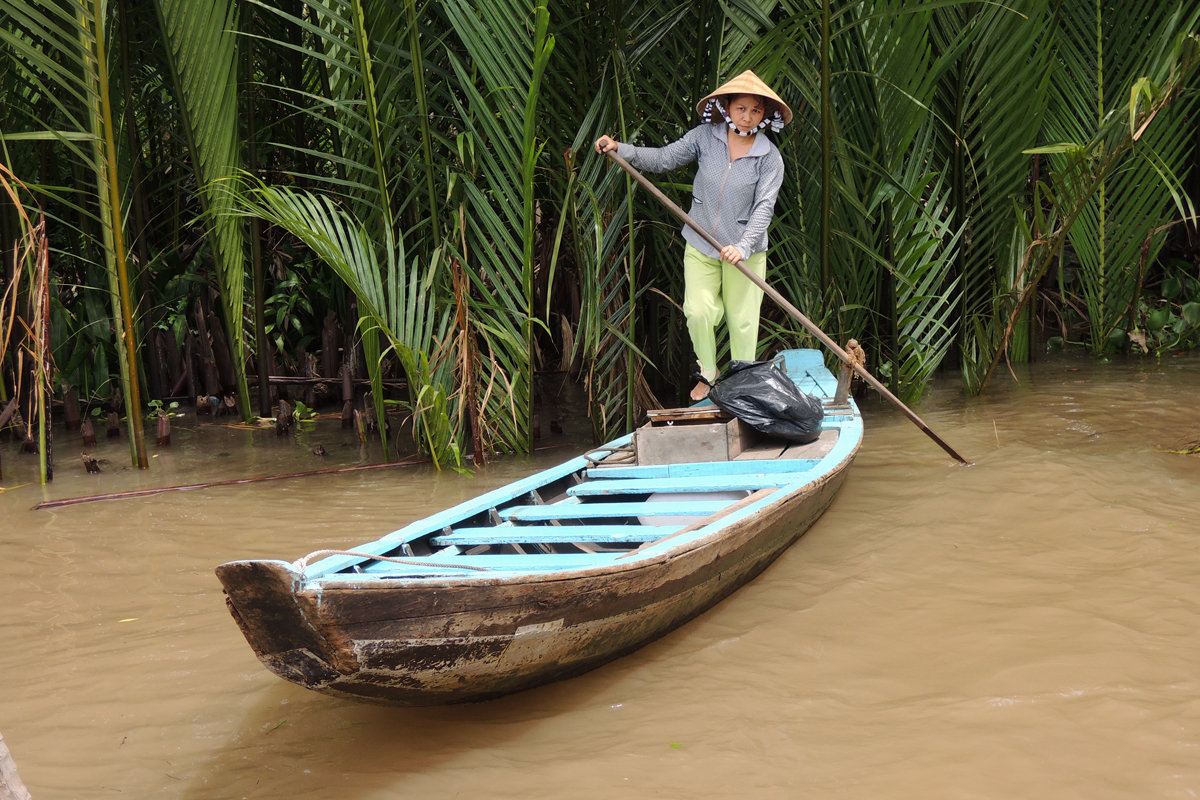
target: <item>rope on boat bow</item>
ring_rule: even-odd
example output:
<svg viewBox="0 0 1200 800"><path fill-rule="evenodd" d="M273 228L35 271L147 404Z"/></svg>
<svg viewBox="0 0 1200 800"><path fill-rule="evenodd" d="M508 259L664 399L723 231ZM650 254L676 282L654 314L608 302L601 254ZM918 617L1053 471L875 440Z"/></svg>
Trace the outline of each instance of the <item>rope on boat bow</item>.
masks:
<svg viewBox="0 0 1200 800"><path fill-rule="evenodd" d="M848 342L845 349L851 360L855 364L861 367L865 367L866 361L866 354L864 350L857 340L852 338Z"/></svg>
<svg viewBox="0 0 1200 800"><path fill-rule="evenodd" d="M408 559L377 555L358 551L328 549L315 551L293 562L293 566L303 574L310 562L332 556L340 555L414 566L424 566L449 569L480 571L491 571L486 567L432 562L416 559Z"/></svg>
<svg viewBox="0 0 1200 800"><path fill-rule="evenodd" d="M630 464L636 463L636 456L633 443L631 442L624 445L614 447L605 445L594 448L584 455L589 467L595 466L604 461L605 465Z"/></svg>

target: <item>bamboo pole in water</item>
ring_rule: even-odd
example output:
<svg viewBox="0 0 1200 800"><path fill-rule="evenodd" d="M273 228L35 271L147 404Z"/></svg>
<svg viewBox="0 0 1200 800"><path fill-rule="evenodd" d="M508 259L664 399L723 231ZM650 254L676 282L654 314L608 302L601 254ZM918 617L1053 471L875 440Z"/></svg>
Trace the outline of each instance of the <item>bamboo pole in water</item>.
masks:
<svg viewBox="0 0 1200 800"><path fill-rule="evenodd" d="M158 487L120 492L44 501L34 506L34 510L45 510L90 502L141 497L175 491L187 491L222 486L236 485L329 474L408 466L430 463L430 459L414 459L405 461L366 465L360 465L275 475L213 481L208 482Z"/></svg>
<svg viewBox="0 0 1200 800"><path fill-rule="evenodd" d="M115 320L121 327L117 343L118 359L122 367L122 381L129 431L132 463L140 469L148 469L149 464L145 449L136 333L132 315L132 304L123 226L123 218L112 106L109 89L105 27L105 17L102 13L93 17L91 30L80 29L81 45L94 70L88 77L92 94L89 100L91 121L96 139L93 143L94 162L99 191L106 259Z"/></svg>
<svg viewBox="0 0 1200 800"><path fill-rule="evenodd" d="M187 491L222 486L237 485L321 475L421 465L432 463L429 457L377 464L359 465L283 474L160 487L120 492L44 501L34 506L32 510L44 510L91 502L141 497L174 491ZM535 448L536 451L573 446L570 442Z"/></svg>

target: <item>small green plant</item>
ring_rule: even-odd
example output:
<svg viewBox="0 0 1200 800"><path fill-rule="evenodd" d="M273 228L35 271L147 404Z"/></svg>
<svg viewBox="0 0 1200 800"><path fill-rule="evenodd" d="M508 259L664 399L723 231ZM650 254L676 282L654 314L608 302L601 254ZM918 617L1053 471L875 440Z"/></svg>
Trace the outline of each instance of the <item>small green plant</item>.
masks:
<svg viewBox="0 0 1200 800"><path fill-rule="evenodd" d="M306 289L307 282L293 269L287 268L284 276L276 281L274 293L264 301L264 312L266 317L265 332L282 358L290 358L286 355L295 347L311 348L314 338L306 324L315 318L314 309Z"/></svg>
<svg viewBox="0 0 1200 800"><path fill-rule="evenodd" d="M297 400L292 413L293 419L298 422L302 422L315 420L317 413L315 410L308 407L301 401Z"/></svg>
<svg viewBox="0 0 1200 800"><path fill-rule="evenodd" d="M161 400L157 399L153 399L148 403L149 417L155 417L164 413L168 416L183 416L182 412L179 412L179 405L178 401L172 401L165 406Z"/></svg>
<svg viewBox="0 0 1200 800"><path fill-rule="evenodd" d="M1200 280L1187 273L1188 263L1172 259L1159 286L1159 298L1142 298L1139 302L1137 317L1137 328L1129 334L1130 341L1145 353L1160 354L1167 351L1200 347Z"/></svg>

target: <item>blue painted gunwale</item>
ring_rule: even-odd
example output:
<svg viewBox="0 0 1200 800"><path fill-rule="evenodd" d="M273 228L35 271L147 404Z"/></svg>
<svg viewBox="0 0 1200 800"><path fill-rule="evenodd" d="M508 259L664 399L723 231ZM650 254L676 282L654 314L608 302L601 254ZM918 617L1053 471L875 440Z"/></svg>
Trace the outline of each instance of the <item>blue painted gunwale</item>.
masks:
<svg viewBox="0 0 1200 800"><path fill-rule="evenodd" d="M357 555L332 555L305 568L302 581L315 590L378 580L422 582L453 578L454 582L495 580L522 575L550 575L633 568L688 548L796 495L848 462L862 439L862 420L852 403L850 411L827 413L822 428L840 430L831 452L819 458L706 462L652 466L592 467L612 449L630 444L630 434L587 453L413 523L372 542L351 548L355 553L404 558L405 564L373 560ZM639 543L635 550L624 552L497 554L463 554L454 539L460 526L479 539L483 526L500 538L510 531L518 543L564 542ZM726 511L708 524L662 525L660 539L646 541L640 526L622 526L630 532L590 535L587 530L555 540L554 521L621 517L700 516ZM837 383L817 351L805 350L782 353L786 370L803 391L826 398L832 397ZM737 491L742 497L728 500L604 502L603 495ZM568 498L551 505L516 504L519 498L575 474L581 482L568 490ZM441 549L425 556L405 556L401 547L426 538ZM501 524L490 526L463 523L489 511L496 508ZM513 520L540 520L550 525L514 525ZM749 502L744 499L760 488L772 491ZM598 496L598 502L581 502L581 498Z"/></svg>

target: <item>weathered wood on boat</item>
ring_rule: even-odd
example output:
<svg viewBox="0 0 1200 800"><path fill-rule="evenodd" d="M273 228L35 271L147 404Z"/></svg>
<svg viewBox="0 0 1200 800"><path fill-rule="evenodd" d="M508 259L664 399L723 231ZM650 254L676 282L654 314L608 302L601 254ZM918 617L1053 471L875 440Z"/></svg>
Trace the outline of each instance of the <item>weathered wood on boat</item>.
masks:
<svg viewBox="0 0 1200 800"><path fill-rule="evenodd" d="M701 613L762 571L824 512L836 495L861 441L861 418L854 412L826 419L823 438L802 447L777 442L724 461L606 466L606 460L624 458L635 437L628 437L345 552L320 552L293 565L282 561L235 561L216 568L233 615L260 660L279 676L317 691L376 702L421 705L482 700L584 672L639 647ZM784 359L789 373L803 389L831 398L836 382L814 352L792 350Z"/></svg>
<svg viewBox="0 0 1200 800"><path fill-rule="evenodd" d="M714 405L681 408L665 409L651 409L646 412L647 421L652 425L667 424L679 421L727 421L731 419L730 415Z"/></svg>

